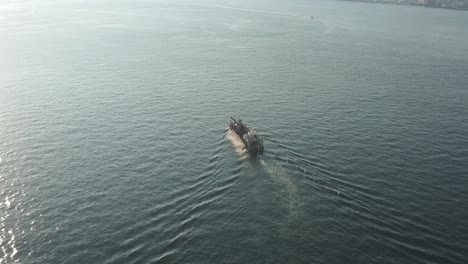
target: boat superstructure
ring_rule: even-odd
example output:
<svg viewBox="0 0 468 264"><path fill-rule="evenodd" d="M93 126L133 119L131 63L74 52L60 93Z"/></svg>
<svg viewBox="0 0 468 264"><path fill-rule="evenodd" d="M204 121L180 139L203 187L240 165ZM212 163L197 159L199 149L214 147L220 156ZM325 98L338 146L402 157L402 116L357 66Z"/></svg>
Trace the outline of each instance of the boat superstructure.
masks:
<svg viewBox="0 0 468 264"><path fill-rule="evenodd" d="M264 153L263 138L257 134L255 130L248 127L239 119L236 119L231 116L229 128L237 139L242 142L245 148L250 154L255 155L260 155Z"/></svg>

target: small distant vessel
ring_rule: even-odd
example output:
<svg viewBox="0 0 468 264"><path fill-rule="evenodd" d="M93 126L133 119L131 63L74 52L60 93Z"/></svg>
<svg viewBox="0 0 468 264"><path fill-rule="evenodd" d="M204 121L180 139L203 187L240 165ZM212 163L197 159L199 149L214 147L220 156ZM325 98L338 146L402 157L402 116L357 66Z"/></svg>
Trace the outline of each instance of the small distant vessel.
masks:
<svg viewBox="0 0 468 264"><path fill-rule="evenodd" d="M242 142L248 152L253 155L259 155L263 154L264 150L263 142L263 138L259 136L256 132L245 125L240 119L236 119L231 116L229 128L237 139Z"/></svg>

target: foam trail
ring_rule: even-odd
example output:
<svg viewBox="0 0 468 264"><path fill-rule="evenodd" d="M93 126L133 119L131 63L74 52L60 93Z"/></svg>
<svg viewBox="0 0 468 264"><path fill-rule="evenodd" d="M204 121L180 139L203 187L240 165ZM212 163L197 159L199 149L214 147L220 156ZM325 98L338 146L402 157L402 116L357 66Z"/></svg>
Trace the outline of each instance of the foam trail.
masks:
<svg viewBox="0 0 468 264"><path fill-rule="evenodd" d="M305 19L308 17L293 14L271 11L254 9L242 8L226 6L214 5L207 5L195 4L198 6L209 7L223 9L234 10L238 11L255 13L271 15L283 16L297 18Z"/></svg>
<svg viewBox="0 0 468 264"><path fill-rule="evenodd" d="M289 212L288 221L288 226L298 222L302 213L303 202L300 198L299 192L297 187L290 176L285 169L280 166L272 165L263 160L259 160L259 164L264 167L266 171L273 181L278 185L280 189L276 195L277 199L283 200L281 196L286 196L285 200L287 208ZM242 142L238 140L231 130L227 129L226 137L230 140L235 149L236 152L241 155L246 155L246 151L244 146Z"/></svg>
<svg viewBox="0 0 468 264"><path fill-rule="evenodd" d="M187 5L201 7L216 8L221 9L234 10L244 12L256 13L261 14L272 15L288 17L294 18L305 19L309 19L309 17L294 14L279 12L265 10L255 9L244 8L220 5L204 4L184 3L184 5ZM158 1L158 3L173 4L175 4L173 2L163 1Z"/></svg>
<svg viewBox="0 0 468 264"><path fill-rule="evenodd" d="M291 176L287 172L285 169L279 166L269 165L266 161L261 160L260 162L266 170L270 176L281 188L280 192L284 192L287 196L287 206L289 211L289 215L288 224L290 225L296 223L300 220L300 218L302 211L303 203L300 197L298 189L296 185L293 181ZM281 198L281 194L278 193L276 197Z"/></svg>
<svg viewBox="0 0 468 264"><path fill-rule="evenodd" d="M30 24L19 25L15 25L0 27L0 31L16 30L25 29L31 29L38 28L45 29L48 27L53 26L57 26L71 24L87 22L93 22L93 21L97 22L102 18L85 18L83 19L76 19L60 21L44 23Z"/></svg>

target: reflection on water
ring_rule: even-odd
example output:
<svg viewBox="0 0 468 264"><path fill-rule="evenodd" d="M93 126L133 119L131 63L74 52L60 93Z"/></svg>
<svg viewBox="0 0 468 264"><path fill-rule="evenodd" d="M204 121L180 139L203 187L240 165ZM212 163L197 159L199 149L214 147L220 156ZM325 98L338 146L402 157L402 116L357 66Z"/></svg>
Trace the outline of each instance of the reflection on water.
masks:
<svg viewBox="0 0 468 264"><path fill-rule="evenodd" d="M4 201L0 203L0 249L2 253L0 256L0 263L2 264L18 262L19 260L15 257L18 252L17 247L17 239L15 234L17 231L14 226L14 218L11 217L11 213L14 209L14 201L11 201L7 195ZM0 193L0 197L3 196L4 193ZM6 187L1 189L6 190Z"/></svg>

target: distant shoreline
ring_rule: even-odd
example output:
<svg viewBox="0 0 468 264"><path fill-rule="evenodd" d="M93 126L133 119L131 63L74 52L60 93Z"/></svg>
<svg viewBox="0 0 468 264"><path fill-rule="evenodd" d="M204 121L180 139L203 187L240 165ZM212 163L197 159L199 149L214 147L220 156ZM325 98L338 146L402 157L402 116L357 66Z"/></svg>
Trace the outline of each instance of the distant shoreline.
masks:
<svg viewBox="0 0 468 264"><path fill-rule="evenodd" d="M420 7L433 8L446 9L455 10L468 11L468 7L448 7L426 4L411 2L397 2L397 0L342 0L340 1L356 2L371 3L384 4L395 5L416 6Z"/></svg>

